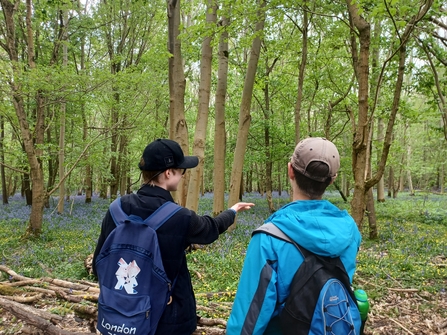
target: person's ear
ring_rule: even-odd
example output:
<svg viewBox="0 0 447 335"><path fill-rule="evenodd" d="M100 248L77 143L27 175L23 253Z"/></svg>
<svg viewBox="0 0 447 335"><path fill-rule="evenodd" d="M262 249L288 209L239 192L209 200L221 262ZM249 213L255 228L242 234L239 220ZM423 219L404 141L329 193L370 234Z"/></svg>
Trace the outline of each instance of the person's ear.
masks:
<svg viewBox="0 0 447 335"><path fill-rule="evenodd" d="M170 169L166 169L168 170L165 170L164 175L166 179L169 179L170 177L171 172Z"/></svg>
<svg viewBox="0 0 447 335"><path fill-rule="evenodd" d="M288 164L288 175L289 179L290 179L294 180L295 178L295 176L293 168L290 162Z"/></svg>

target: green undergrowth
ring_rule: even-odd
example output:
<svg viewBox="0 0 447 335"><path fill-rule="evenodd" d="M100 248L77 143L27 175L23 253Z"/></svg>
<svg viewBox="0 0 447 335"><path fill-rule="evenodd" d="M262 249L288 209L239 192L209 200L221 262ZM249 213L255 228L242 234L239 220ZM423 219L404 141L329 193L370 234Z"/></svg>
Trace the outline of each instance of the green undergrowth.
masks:
<svg viewBox="0 0 447 335"><path fill-rule="evenodd" d="M435 295L445 293L447 278L447 196L422 193L411 196L401 193L397 199L387 198L384 203L376 203L377 224L379 236L374 240L369 239L368 221L366 215L362 229L363 242L357 260L357 271L353 285L366 289L371 299L380 299L388 294L388 288L415 289ZM84 204L81 199L67 207L67 212L62 215L54 214L54 207L45 213L42 237L32 240L24 240L22 237L26 230L29 211L24 205L24 200L19 198L12 201L6 206L0 206L0 264L7 266L19 274L32 278L47 277L75 280L79 279L96 280L84 269L84 259L93 252L100 229L101 221L109 202L95 198L92 204ZM237 228L233 231L225 233L212 245L202 246L186 255L198 303L209 308L198 311L202 316L227 318L229 312L252 231L261 224L270 214L265 198L257 194L245 194L243 201L253 201L256 205L252 210L238 214ZM199 214L212 214L212 195L206 195L200 199ZM337 193L330 193L325 197L340 208L349 210L349 203L345 203ZM287 195L274 198L275 207L278 208L289 201ZM2 272L0 280L7 280L6 275Z"/></svg>

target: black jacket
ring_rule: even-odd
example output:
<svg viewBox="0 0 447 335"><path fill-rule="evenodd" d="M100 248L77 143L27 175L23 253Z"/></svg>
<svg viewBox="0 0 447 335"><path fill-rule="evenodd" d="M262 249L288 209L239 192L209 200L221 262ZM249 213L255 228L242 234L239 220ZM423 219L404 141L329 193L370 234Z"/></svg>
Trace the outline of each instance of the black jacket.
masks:
<svg viewBox="0 0 447 335"><path fill-rule="evenodd" d="M164 267L169 278L172 282L177 277L172 294L172 303L168 305L160 320L157 330L156 335L190 335L196 328L197 323L195 298L185 256L185 249L192 244L209 244L215 241L221 233L225 232L235 219L235 213L231 210L224 211L215 218L208 216L200 216L190 209L182 208L157 230L157 234ZM121 206L126 214L138 215L144 220L166 201L173 201L170 192L160 187L144 185L140 188L136 194L126 195L121 198ZM108 210L102 222L101 231L93 258L93 271L96 276L95 261L105 240L116 226Z"/></svg>

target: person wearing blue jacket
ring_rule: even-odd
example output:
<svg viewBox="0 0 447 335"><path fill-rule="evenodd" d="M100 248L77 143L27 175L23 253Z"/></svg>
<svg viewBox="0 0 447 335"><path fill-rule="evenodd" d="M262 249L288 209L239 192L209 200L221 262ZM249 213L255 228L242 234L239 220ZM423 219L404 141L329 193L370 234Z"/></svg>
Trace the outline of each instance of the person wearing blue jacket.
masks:
<svg viewBox="0 0 447 335"><path fill-rule="evenodd" d="M339 256L348 274L351 284L356 268L356 257L361 241L361 235L353 218L344 210L339 209L328 201L322 199L325 190L335 180L340 164L339 154L335 145L325 138L307 138L298 143L287 168L292 190L292 201L284 206L268 218L265 223L271 222L297 243L308 250L318 255L334 257ZM267 234L254 234L249 244L232 310L227 325L226 335L281 334L278 315L284 306L293 277L303 260L302 256L294 245Z"/></svg>

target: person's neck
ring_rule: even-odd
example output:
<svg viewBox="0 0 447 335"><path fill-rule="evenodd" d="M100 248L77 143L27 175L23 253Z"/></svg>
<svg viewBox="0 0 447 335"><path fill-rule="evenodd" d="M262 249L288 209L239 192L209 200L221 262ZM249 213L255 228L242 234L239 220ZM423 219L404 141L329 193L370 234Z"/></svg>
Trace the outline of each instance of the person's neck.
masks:
<svg viewBox="0 0 447 335"><path fill-rule="evenodd" d="M151 181L149 182L145 182L141 185L143 186L146 185L152 187L157 187L162 188L166 190L167 188L165 184L164 183L160 183L155 181Z"/></svg>
<svg viewBox="0 0 447 335"><path fill-rule="evenodd" d="M292 196L293 201L304 200L312 200L307 193L303 192L299 187L294 187L293 190L293 198ZM321 198L317 199L313 199L316 200L321 200Z"/></svg>

